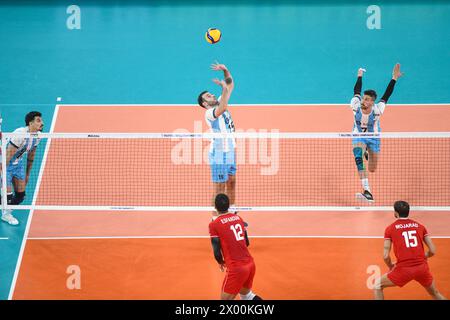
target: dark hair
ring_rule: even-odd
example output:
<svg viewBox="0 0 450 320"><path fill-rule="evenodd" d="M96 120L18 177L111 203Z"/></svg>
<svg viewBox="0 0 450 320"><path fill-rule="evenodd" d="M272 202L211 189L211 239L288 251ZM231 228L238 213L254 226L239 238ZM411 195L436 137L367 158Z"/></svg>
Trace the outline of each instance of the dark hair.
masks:
<svg viewBox="0 0 450 320"><path fill-rule="evenodd" d="M404 201L396 201L394 204L394 209L399 215L399 216L404 218L409 216L410 207L408 203Z"/></svg>
<svg viewBox="0 0 450 320"><path fill-rule="evenodd" d="M216 210L220 213L224 213L228 211L230 205L228 196L225 194L218 194L215 198L215 206Z"/></svg>
<svg viewBox="0 0 450 320"><path fill-rule="evenodd" d="M364 95L368 95L368 96L372 97L373 100L376 100L377 96L377 95L376 91L372 90L366 90L365 92L364 90Z"/></svg>
<svg viewBox="0 0 450 320"><path fill-rule="evenodd" d="M32 111L27 114L26 113L25 120L25 125L28 126L30 122L32 122L35 118L36 117L40 117L43 115L40 112L36 111Z"/></svg>
<svg viewBox="0 0 450 320"><path fill-rule="evenodd" d="M203 95L204 94L208 92L206 89L205 91L203 91L199 94L198 99L198 103L201 107L205 108L202 103L204 102Z"/></svg>

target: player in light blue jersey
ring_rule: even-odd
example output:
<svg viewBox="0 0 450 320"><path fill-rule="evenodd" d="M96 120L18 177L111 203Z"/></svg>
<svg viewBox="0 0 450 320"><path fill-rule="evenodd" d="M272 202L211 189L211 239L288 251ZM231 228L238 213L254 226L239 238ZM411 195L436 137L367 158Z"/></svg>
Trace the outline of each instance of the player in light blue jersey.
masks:
<svg viewBox="0 0 450 320"><path fill-rule="evenodd" d="M225 193L229 197L232 207L235 202L236 168L236 162L235 149L236 143L234 138L229 137L219 138L216 137L212 139L209 152L209 162L212 180L214 187L214 193L212 196L212 204L214 207L214 200L217 194ZM224 80L213 79L213 81L222 88L222 94L218 99L208 91L202 91L198 97L198 104L202 107L206 109L205 115L205 119L211 130L216 133L231 133L235 131L234 124L230 113L228 110L228 102L231 94L234 88L234 82L230 72L225 65L217 63L211 64L211 69L215 71L224 71Z"/></svg>
<svg viewBox="0 0 450 320"><path fill-rule="evenodd" d="M7 144L6 154L7 174L7 202L11 205L19 205L25 199L25 189L28 181L35 155L36 148L40 141L40 139L36 137L21 137L17 136L10 139ZM36 111L31 111L25 117L25 122L26 126L16 129L13 133L34 133L42 131L44 124L41 113ZM19 222L12 214L10 209L3 210L1 219L11 225L17 225ZM25 153L26 155L26 167L25 164Z"/></svg>
<svg viewBox="0 0 450 320"><path fill-rule="evenodd" d="M377 133L381 131L379 120L385 109L386 104L394 89L396 82L402 75L400 68L400 64L397 63L394 67L392 74L392 78L386 90L379 103L375 103L378 94L373 90L365 90L363 97L361 97L362 81L362 77L365 69L360 68L358 71L358 77L354 89L354 96L351 101L351 106L354 116L354 122L353 133ZM378 161L380 149L380 138L374 138L358 137L353 139L353 152L359 176L361 180L363 191L362 193L357 193L357 198L370 202L375 202L370 189L367 173L364 162L364 157L368 163L368 171L375 172Z"/></svg>

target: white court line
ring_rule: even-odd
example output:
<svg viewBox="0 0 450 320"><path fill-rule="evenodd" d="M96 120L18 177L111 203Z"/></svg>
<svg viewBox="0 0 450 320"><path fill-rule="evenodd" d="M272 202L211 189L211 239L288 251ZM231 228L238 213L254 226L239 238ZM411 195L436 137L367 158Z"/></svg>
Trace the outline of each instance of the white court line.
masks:
<svg viewBox="0 0 450 320"><path fill-rule="evenodd" d="M101 240L105 239L109 240L120 239L206 239L211 237L209 236L202 236L198 235L198 236L193 235L179 236L173 236L169 235L167 236L81 236L73 237L69 236L65 237L29 237L28 240L86 240L84 239L91 240Z"/></svg>
<svg viewBox="0 0 450 320"><path fill-rule="evenodd" d="M15 270L8 297L8 300L11 300L13 296L18 276L28 235L30 230L31 222L33 217L34 209L30 209L29 215L21 246ZM51 143L51 139L48 139L45 148L41 165L39 172L35 189L32 201L32 205L35 205L38 193L39 193L40 185L42 178L46 162L49 149ZM56 105L52 120L51 126L50 128L50 132L53 132L56 122L57 115L60 107Z"/></svg>
<svg viewBox="0 0 450 320"><path fill-rule="evenodd" d="M121 107L125 106L138 107L186 107L199 106L195 103L187 104L154 104L148 103L150 104L60 104L56 106L69 107ZM288 104L275 103L269 104L234 104L230 104L230 107L239 106L259 106L263 107L268 106L301 106L342 106L349 107L350 102L346 103L304 103L294 104L296 103ZM409 104L398 104L394 103L388 105L393 106L446 106L450 107L450 103L431 103Z"/></svg>
<svg viewBox="0 0 450 320"><path fill-rule="evenodd" d="M66 237L31 237L27 240L99 240L130 239L209 239L211 236L194 236L190 235L182 236L171 236L166 236L104 236L94 237L96 236ZM249 238L276 239L383 239L383 236L354 236L332 235L325 236L313 235L283 235L261 236L255 235L257 236L249 236ZM434 236L430 238L437 239L450 239L450 236Z"/></svg>
<svg viewBox="0 0 450 320"><path fill-rule="evenodd" d="M5 237L1 237L0 240L9 240L9 238Z"/></svg>

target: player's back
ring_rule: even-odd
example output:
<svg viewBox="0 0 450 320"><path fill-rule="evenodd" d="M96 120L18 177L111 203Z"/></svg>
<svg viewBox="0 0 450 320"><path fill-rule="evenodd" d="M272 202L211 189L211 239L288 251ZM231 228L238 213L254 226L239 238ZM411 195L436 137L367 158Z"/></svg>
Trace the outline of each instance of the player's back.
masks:
<svg viewBox="0 0 450 320"><path fill-rule="evenodd" d="M386 228L385 235L385 239L391 239L393 246L395 255L397 259L397 265L406 267L418 265L425 263L426 261L423 244L425 236L429 235L425 227L419 223L413 220L405 218L400 218Z"/></svg>
<svg viewBox="0 0 450 320"><path fill-rule="evenodd" d="M219 237L226 264L229 266L235 264L244 264L253 260L253 259L248 250L245 238L245 228L244 223L241 217L235 214L228 213L219 216L209 225L211 237Z"/></svg>

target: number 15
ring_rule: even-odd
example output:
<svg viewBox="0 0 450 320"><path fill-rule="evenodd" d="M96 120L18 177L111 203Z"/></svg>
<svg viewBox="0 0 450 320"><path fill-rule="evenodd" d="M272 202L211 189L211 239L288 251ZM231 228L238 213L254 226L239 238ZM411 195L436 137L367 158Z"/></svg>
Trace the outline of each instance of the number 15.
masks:
<svg viewBox="0 0 450 320"><path fill-rule="evenodd" d="M413 231L406 231L402 232L402 236L404 237L405 243L407 248L413 247L417 247L418 243L417 238L415 235L416 234L416 230L411 230Z"/></svg>

